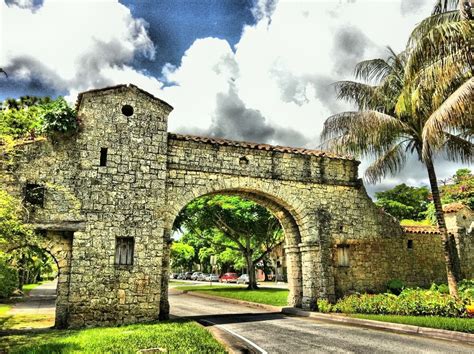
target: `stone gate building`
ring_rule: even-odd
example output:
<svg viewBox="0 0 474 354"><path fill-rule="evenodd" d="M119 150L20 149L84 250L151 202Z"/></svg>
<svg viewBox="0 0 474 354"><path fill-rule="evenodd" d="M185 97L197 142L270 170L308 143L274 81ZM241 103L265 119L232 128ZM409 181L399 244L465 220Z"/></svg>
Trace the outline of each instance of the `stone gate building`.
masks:
<svg viewBox="0 0 474 354"><path fill-rule="evenodd" d="M168 317L168 294L169 250L172 225L179 211L196 197L214 193L238 195L253 200L266 207L278 218L285 232L285 248L290 294L289 305L315 310L318 298L332 300L349 291L384 291L388 279L399 278L414 284L430 281L441 275L418 271L441 261L425 252L416 255L407 248L407 236L396 220L376 207L369 198L358 175L358 160L321 151L242 142L167 133L167 118L173 107L131 84L80 93L77 106L81 130L72 136L32 142L19 147L15 166L9 167L10 179L4 183L10 191L24 199L30 210L28 222L43 233L46 247L56 259L60 268L56 323L58 327L74 327L142 322Z"/></svg>

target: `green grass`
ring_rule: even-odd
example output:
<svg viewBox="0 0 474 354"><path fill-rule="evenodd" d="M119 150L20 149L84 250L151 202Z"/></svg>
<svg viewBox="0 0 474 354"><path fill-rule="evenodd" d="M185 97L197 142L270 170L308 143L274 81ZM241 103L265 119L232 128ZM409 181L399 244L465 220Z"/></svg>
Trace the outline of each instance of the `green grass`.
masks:
<svg viewBox="0 0 474 354"><path fill-rule="evenodd" d="M42 285L44 283L43 281L38 283L32 284L27 284L23 285L22 290L25 296L28 296L31 291L32 290L40 285Z"/></svg>
<svg viewBox="0 0 474 354"><path fill-rule="evenodd" d="M195 291L217 296L265 304L277 306L287 306L288 291L287 289L267 288L261 288L257 290L247 290L245 286L240 287L234 286L224 286L215 285L211 286L179 286L174 289L185 291Z"/></svg>
<svg viewBox="0 0 474 354"><path fill-rule="evenodd" d="M121 327L107 328L99 328L79 330L51 330L46 332L31 334L14 335L3 337L0 343L0 351L5 350L10 353L33 353L37 354L46 353L135 353L139 350L143 349L160 348L166 352L175 353L225 353L224 348L212 336L209 332L195 323L187 321L168 321L152 324L130 325Z"/></svg>
<svg viewBox="0 0 474 354"><path fill-rule="evenodd" d="M4 304L0 304L0 316L2 316L6 314L7 311L8 313L9 309L10 311L11 305Z"/></svg>
<svg viewBox="0 0 474 354"><path fill-rule="evenodd" d="M433 316L411 316L389 315L358 314L357 314L351 314L348 316L352 317L371 320L404 324L440 329L471 333L474 333L474 319L464 318L452 318Z"/></svg>

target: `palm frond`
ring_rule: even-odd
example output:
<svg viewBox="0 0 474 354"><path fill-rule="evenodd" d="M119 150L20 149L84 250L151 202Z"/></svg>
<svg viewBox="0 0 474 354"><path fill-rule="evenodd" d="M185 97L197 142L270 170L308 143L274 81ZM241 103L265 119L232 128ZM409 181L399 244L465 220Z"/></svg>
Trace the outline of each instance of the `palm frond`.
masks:
<svg viewBox="0 0 474 354"><path fill-rule="evenodd" d="M405 125L395 117L376 111L358 111L356 112L346 112L334 115L328 118L324 125L321 137L324 142L324 146L330 150L357 155L365 156L382 154L392 146L394 142L403 137L407 129Z"/></svg>
<svg viewBox="0 0 474 354"><path fill-rule="evenodd" d="M466 163L474 163L474 145L471 141L467 140L460 136L448 133L445 133L445 137L444 150L446 156L448 160L457 162Z"/></svg>
<svg viewBox="0 0 474 354"><path fill-rule="evenodd" d="M376 83L382 81L392 70L392 68L388 62L383 59L373 59L360 62L356 65L354 72L356 79L365 81L366 82Z"/></svg>
<svg viewBox="0 0 474 354"><path fill-rule="evenodd" d="M474 97L474 78L470 78L445 100L433 113L427 120L423 129L423 155L426 159L429 153L428 148L434 149L441 148L444 142L446 132L459 130L458 131L472 130L474 125L473 107Z"/></svg>
<svg viewBox="0 0 474 354"><path fill-rule="evenodd" d="M339 81L334 84L336 89L338 99L342 99L355 104L362 109L366 107L371 107L373 102L376 98L375 87L367 84L351 81Z"/></svg>
<svg viewBox="0 0 474 354"><path fill-rule="evenodd" d="M384 153L377 158L366 170L364 176L369 183L375 183L379 181L383 178L390 174L393 175L400 171L405 164L406 160L406 156L403 142L394 145Z"/></svg>
<svg viewBox="0 0 474 354"><path fill-rule="evenodd" d="M455 22L460 20L461 18L458 10L452 10L446 12L438 13L428 17L419 23L412 32L407 46L411 48L434 27L450 22Z"/></svg>
<svg viewBox="0 0 474 354"><path fill-rule="evenodd" d="M412 77L429 63L437 61L441 61L440 67L447 67L447 63L443 59L453 53L460 52L466 60L464 63L472 68L472 38L474 38L474 21L458 21L456 22L447 22L433 28L424 36L413 44L411 48L408 49L409 53L406 69L407 78L411 81Z"/></svg>
<svg viewBox="0 0 474 354"><path fill-rule="evenodd" d="M457 10L458 10L459 6L459 0L437 0L433 9L432 13L433 15L443 13L448 11ZM461 1L465 1L463 0L461 0Z"/></svg>

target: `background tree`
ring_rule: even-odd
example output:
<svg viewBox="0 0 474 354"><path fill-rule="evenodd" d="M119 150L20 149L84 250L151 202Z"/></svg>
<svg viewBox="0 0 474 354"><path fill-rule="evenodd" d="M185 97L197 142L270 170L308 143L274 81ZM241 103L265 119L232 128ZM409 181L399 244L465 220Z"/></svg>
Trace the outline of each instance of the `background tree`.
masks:
<svg viewBox="0 0 474 354"><path fill-rule="evenodd" d="M52 101L50 97L23 96L17 99L10 98L3 101L0 113L0 141L9 138L13 139L32 138L43 134L48 135L56 133L64 133L74 131L78 128L78 124L76 113L61 96Z"/></svg>
<svg viewBox="0 0 474 354"><path fill-rule="evenodd" d="M240 253L244 259L247 266L249 277L249 289L256 289L255 265L259 262L277 245L283 242L283 232L277 219L266 209L254 202L234 196L214 195L197 198L183 209L175 221L174 229L187 230L205 240L217 250L232 250Z"/></svg>
<svg viewBox="0 0 474 354"><path fill-rule="evenodd" d="M173 242L171 249L171 266L175 269L180 269L189 271L192 270L193 262L195 254L195 250L192 246L182 242Z"/></svg>
<svg viewBox="0 0 474 354"><path fill-rule="evenodd" d="M429 202L429 191L427 187L412 187L405 184L400 184L389 190L375 193L377 199L375 203L387 212L400 220L407 219L418 221L425 219L425 215Z"/></svg>
<svg viewBox="0 0 474 354"><path fill-rule="evenodd" d="M472 162L474 152L471 133L474 129L473 118L466 108L472 105L472 90L465 92L467 82L472 81L472 72L466 64L464 72L453 70L449 85L432 88L424 87L419 80L420 85L412 78L407 78L407 59L411 55L407 52L397 55L391 50L388 59L375 59L362 62L357 65L355 71L356 78L363 82L344 81L336 84L339 99L344 99L355 104L358 110L334 115L325 121L322 137L329 149L375 160L365 171L366 178L371 182L375 183L388 174L394 174L400 171L404 165L408 154L414 153L427 169L439 228L441 233L450 293L457 298L457 277L442 208L434 164L434 154L444 152L447 158L454 161ZM449 111L450 128L456 126L456 130L448 129L448 125L437 125L432 123L440 114L440 110L444 112ZM433 143L433 135L440 139Z"/></svg>

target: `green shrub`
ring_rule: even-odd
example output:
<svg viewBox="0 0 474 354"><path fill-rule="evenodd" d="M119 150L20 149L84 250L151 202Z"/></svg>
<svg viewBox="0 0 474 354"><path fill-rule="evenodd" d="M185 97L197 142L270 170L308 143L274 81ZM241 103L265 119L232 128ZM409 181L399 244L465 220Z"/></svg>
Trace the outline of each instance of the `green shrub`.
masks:
<svg viewBox="0 0 474 354"><path fill-rule="evenodd" d="M13 291L18 288L18 274L16 270L8 265L4 259L0 256L0 298L7 298L12 295Z"/></svg>
<svg viewBox="0 0 474 354"><path fill-rule="evenodd" d="M417 289L405 289L397 296L393 294L378 294L374 295L368 294L352 295L339 300L333 307L333 311L348 313L377 314L410 315L419 316L423 315L430 316L457 317L467 317L466 308L470 301L466 299L456 300L448 294L444 294L436 291Z"/></svg>
<svg viewBox="0 0 474 354"><path fill-rule="evenodd" d="M387 288L392 294L399 295L405 287L405 283L402 281L398 279L391 279L387 284Z"/></svg>
<svg viewBox="0 0 474 354"><path fill-rule="evenodd" d="M60 97L52 102L46 105L42 117L43 122L42 129L46 134L57 133L64 133L74 131L78 128L78 123L76 113L67 103L62 97Z"/></svg>
<svg viewBox="0 0 474 354"><path fill-rule="evenodd" d="M332 312L333 308L332 310L333 305L326 300L324 299L322 299L317 301L318 311L323 313L327 313Z"/></svg>
<svg viewBox="0 0 474 354"><path fill-rule="evenodd" d="M442 284L436 285L438 284L433 283L430 288L431 291L437 291L444 294L449 294L449 288L447 284Z"/></svg>

